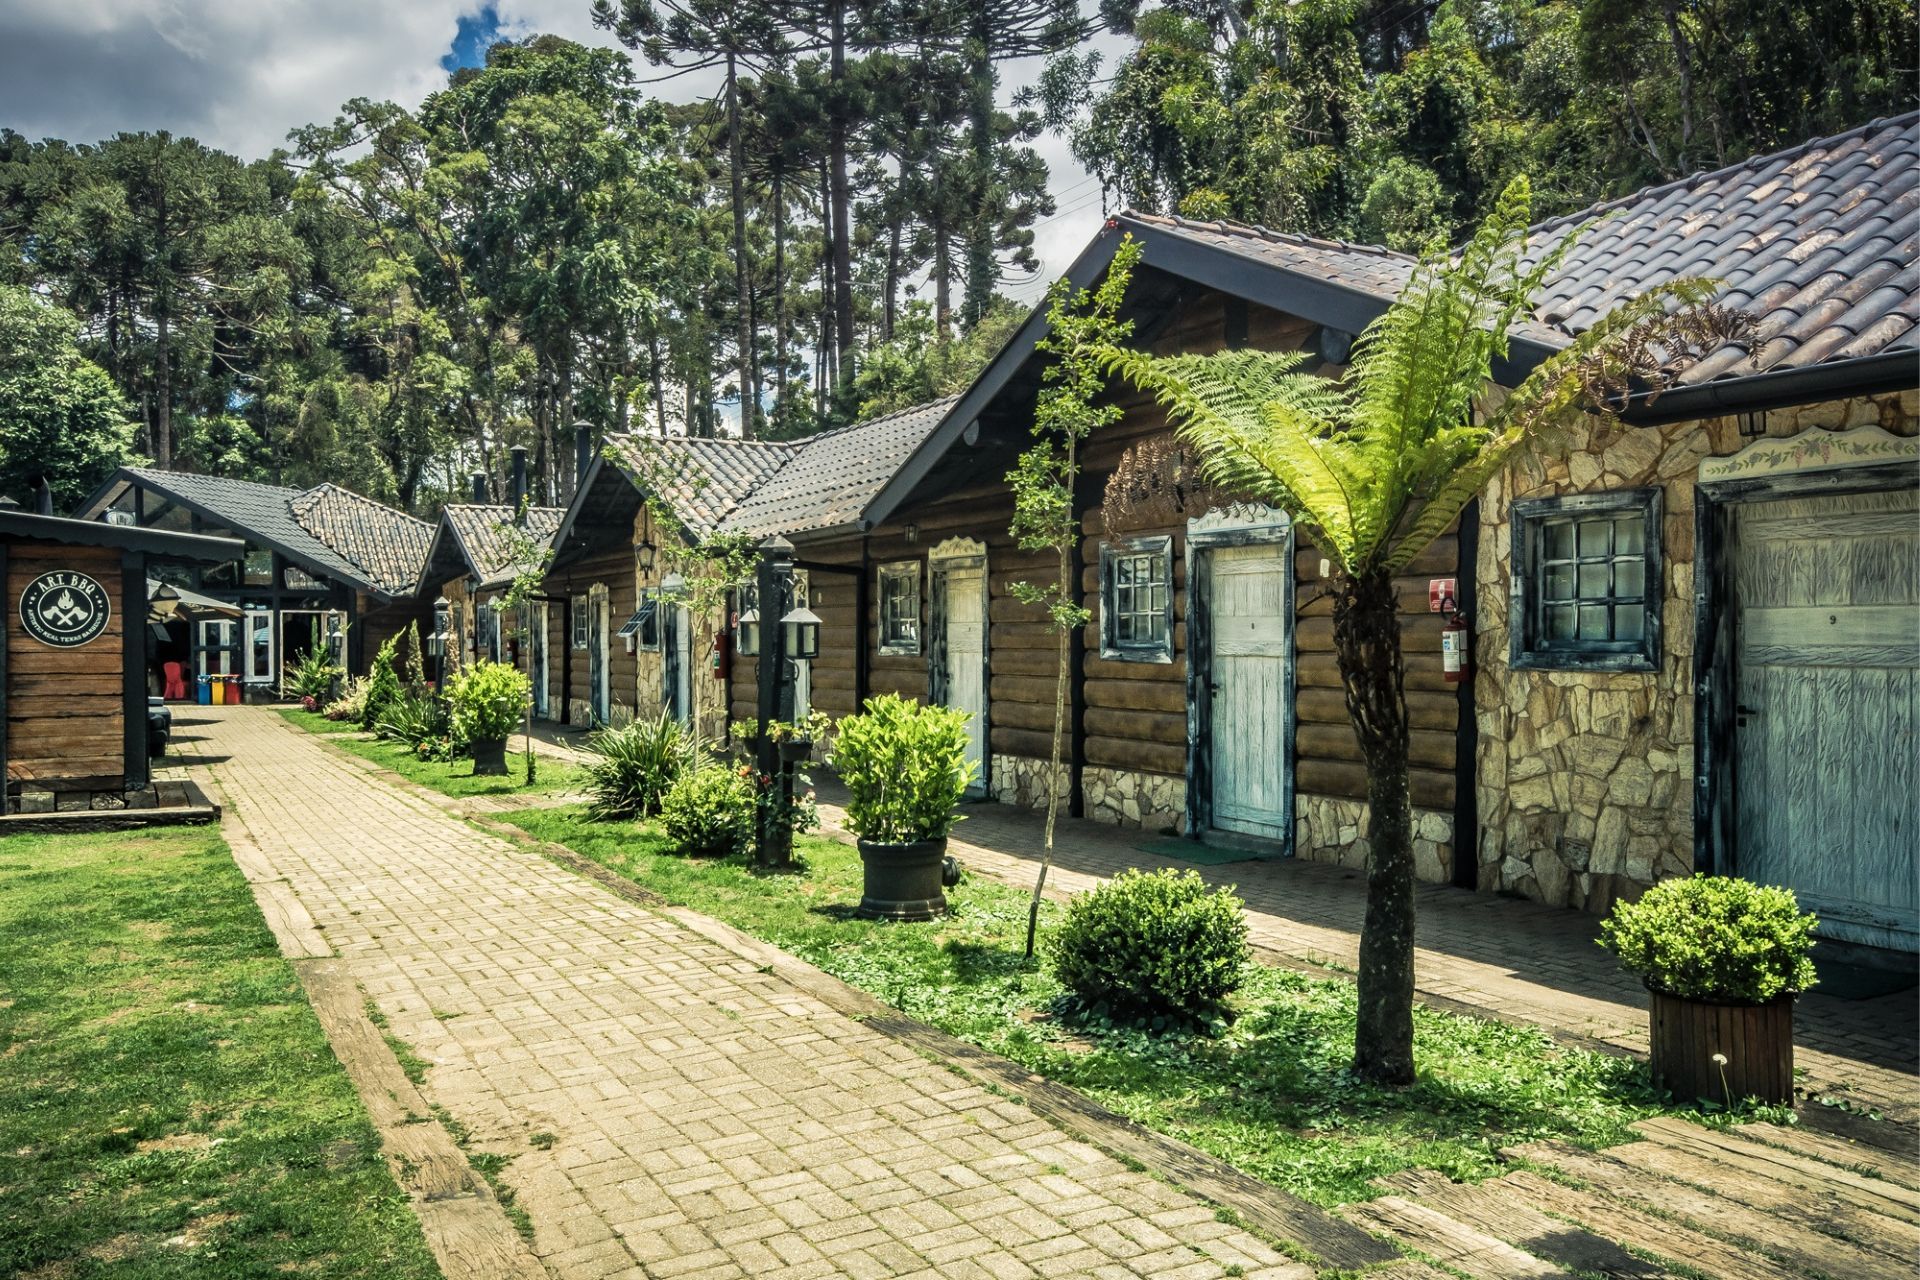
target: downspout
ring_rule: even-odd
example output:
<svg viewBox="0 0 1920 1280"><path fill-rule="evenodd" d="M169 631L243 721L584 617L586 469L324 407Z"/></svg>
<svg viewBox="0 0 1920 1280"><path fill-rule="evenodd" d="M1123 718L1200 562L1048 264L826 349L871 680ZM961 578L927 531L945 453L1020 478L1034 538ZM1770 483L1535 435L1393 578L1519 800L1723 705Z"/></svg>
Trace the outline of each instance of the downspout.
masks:
<svg viewBox="0 0 1920 1280"><path fill-rule="evenodd" d="M871 566L869 537L863 533L861 540L861 556L855 599L856 639L854 681L855 712L863 708L870 694L870 653L869 638L871 631L868 612L871 604Z"/></svg>
<svg viewBox="0 0 1920 1280"><path fill-rule="evenodd" d="M1469 890L1478 889L1478 857L1477 756L1478 738L1475 690L1478 677L1474 653L1475 621L1473 614L1477 607L1477 562L1480 527L1480 501L1476 498L1463 509L1458 524L1457 604L1468 616L1465 668L1469 677L1457 686L1456 762L1454 784L1452 885Z"/></svg>

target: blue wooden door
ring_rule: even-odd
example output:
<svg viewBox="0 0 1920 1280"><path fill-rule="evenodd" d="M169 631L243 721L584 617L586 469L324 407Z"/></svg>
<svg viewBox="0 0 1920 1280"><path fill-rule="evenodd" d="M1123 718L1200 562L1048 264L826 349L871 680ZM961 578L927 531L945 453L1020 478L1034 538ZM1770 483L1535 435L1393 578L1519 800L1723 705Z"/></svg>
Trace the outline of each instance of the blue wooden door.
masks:
<svg viewBox="0 0 1920 1280"><path fill-rule="evenodd" d="M1735 870L1750 880L1794 888L1802 906L1819 914L1824 937L1912 952L1920 942L1916 873L1920 866L1920 764L1916 763L1920 657L1920 509L1914 490L1769 501L1734 508L1731 546L1736 614L1737 707L1733 761L1736 802Z"/></svg>

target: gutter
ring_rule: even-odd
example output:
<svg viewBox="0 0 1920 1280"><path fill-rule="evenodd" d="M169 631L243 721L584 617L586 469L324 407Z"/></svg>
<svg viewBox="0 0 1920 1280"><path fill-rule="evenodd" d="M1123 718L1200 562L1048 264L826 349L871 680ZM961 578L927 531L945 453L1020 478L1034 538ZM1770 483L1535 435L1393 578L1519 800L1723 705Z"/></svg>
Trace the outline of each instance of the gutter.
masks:
<svg viewBox="0 0 1920 1280"><path fill-rule="evenodd" d="M1900 349L1845 360L1762 373L1672 389L1655 397L1643 392L1629 396L1621 414L1630 423L1649 426L1740 412L1755 412L1844 397L1920 388L1920 351Z"/></svg>

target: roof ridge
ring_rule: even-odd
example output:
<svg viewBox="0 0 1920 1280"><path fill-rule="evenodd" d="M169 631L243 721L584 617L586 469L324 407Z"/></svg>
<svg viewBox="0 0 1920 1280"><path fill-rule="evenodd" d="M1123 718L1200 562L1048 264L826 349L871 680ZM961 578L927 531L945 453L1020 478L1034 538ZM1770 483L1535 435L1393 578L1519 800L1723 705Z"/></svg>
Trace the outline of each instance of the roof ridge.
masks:
<svg viewBox="0 0 1920 1280"><path fill-rule="evenodd" d="M1153 224L1170 225L1185 229L1257 236L1268 241L1368 255L1412 264L1418 262L1418 257L1379 244L1331 239L1293 232L1278 231L1265 226L1228 219L1195 220L1176 215L1148 214L1128 209L1116 215Z"/></svg>
<svg viewBox="0 0 1920 1280"><path fill-rule="evenodd" d="M305 491L293 487L239 477L226 476L203 472L186 471L173 468L146 467L126 465L125 470L146 476L157 477L183 477L195 480L207 480L225 484L240 485L269 490L296 497Z"/></svg>
<svg viewBox="0 0 1920 1280"><path fill-rule="evenodd" d="M1690 189L1738 172L1752 170L1766 163L1795 157L1889 128L1920 122L1920 109L1904 113L1877 118L1836 134L1807 139L1793 146L1776 151L1752 154L1743 160L1729 163L1714 169L1695 171L1664 183L1638 188L1624 195L1597 202L1580 210L1536 222L1527 228L1528 236L1576 221L1583 221L1678 190Z"/></svg>
<svg viewBox="0 0 1920 1280"><path fill-rule="evenodd" d="M925 411L941 405L949 405L959 400L962 393L955 393L925 401L869 419L846 424L802 437L795 438L791 443L802 446L855 431L872 428L908 415Z"/></svg>

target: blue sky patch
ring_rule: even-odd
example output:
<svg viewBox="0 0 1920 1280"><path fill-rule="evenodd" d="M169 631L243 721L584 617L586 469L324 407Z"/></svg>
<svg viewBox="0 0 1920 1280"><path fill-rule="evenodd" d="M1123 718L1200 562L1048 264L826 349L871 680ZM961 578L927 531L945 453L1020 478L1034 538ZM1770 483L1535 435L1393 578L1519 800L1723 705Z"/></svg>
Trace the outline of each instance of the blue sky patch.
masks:
<svg viewBox="0 0 1920 1280"><path fill-rule="evenodd" d="M458 19L456 34L448 52L441 59L440 66L450 73L461 68L479 67L484 65L488 50L503 38L502 25L497 9L493 4L486 4L473 14L462 14Z"/></svg>

